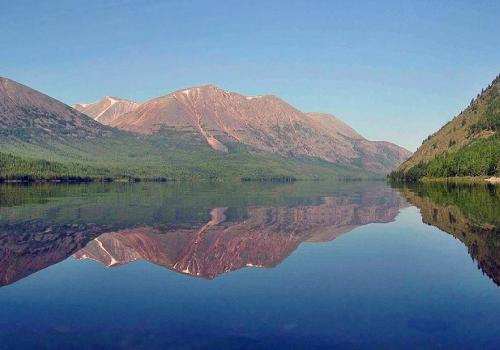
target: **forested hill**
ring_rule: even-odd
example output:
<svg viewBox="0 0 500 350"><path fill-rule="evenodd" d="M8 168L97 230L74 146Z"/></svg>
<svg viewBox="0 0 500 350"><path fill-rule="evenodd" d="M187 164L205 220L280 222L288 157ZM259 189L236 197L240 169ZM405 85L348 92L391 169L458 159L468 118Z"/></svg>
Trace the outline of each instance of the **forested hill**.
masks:
<svg viewBox="0 0 500 350"><path fill-rule="evenodd" d="M472 100L467 108L445 125L438 131L426 139L415 153L395 171L390 175L392 179L398 180L415 181L423 177L487 176L500 175L500 75L494 79L492 83Z"/></svg>

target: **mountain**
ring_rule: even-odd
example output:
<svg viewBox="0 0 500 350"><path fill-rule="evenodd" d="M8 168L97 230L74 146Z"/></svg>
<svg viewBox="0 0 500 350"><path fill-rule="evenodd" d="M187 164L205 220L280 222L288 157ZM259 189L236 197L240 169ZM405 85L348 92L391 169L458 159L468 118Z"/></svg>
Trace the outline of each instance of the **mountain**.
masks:
<svg viewBox="0 0 500 350"><path fill-rule="evenodd" d="M62 138L71 136L89 139L102 136L109 136L112 130L94 121L87 116L64 104L50 97L12 80L0 77L0 136L21 139L33 138L38 139L47 137Z"/></svg>
<svg viewBox="0 0 500 350"><path fill-rule="evenodd" d="M109 121L110 125L104 125L77 110L42 93L3 77L0 81L0 182L8 180L25 181L43 180L76 181L99 179L201 179L244 179L275 180L368 177L379 176L391 170L407 156L408 152L391 143L367 141L346 125L334 117L316 113L304 114L274 96L247 97L209 86L183 90L138 106L129 101L122 102L116 98L106 98L93 106L87 105L87 113L97 113L99 121ZM117 115L125 106L136 108L128 113Z"/></svg>
<svg viewBox="0 0 500 350"><path fill-rule="evenodd" d="M319 161L315 159L294 159L240 148L228 154L220 154L209 147L201 136L176 132L145 137L106 126L65 104L35 90L6 78L0 79L0 183L7 180L26 181L42 180L75 181L109 178L173 179L236 179L245 178L252 179L315 178L348 177L353 175L352 170L341 168L334 164Z"/></svg>
<svg viewBox="0 0 500 350"><path fill-rule="evenodd" d="M115 97L106 96L106 97L96 102L87 104L77 104L72 106L77 110L87 115L102 124L109 125L122 115L136 109L139 105L138 103L128 100Z"/></svg>
<svg viewBox="0 0 500 350"><path fill-rule="evenodd" d="M289 157L315 157L330 162L356 168L360 168L379 173L388 173L410 156L410 152L396 145L386 142L373 142L365 139L342 121L330 115L318 113L303 113L279 98L271 95L261 96L244 96L237 93L225 91L211 84L177 91L168 95L151 100L141 105L133 111L123 115L113 121L109 125L125 130L148 135L169 131L196 134L205 139L207 144L217 151L228 152L233 144L244 144L259 150Z"/></svg>
<svg viewBox="0 0 500 350"><path fill-rule="evenodd" d="M435 133L427 138L413 155L392 174L392 178L414 181L424 177L478 176L493 176L500 175L500 75L473 100L466 109Z"/></svg>

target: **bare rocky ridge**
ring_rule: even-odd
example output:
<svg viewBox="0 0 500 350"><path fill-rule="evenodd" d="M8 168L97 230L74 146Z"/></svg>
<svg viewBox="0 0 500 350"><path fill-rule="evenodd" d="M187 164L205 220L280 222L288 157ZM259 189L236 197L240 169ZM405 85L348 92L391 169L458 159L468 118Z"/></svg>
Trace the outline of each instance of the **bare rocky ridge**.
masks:
<svg viewBox="0 0 500 350"><path fill-rule="evenodd" d="M138 103L128 100L109 96L106 97L96 102L87 104L77 104L72 106L77 110L87 115L97 121L103 124L108 125L115 121L122 115L136 109L139 105Z"/></svg>
<svg viewBox="0 0 500 350"><path fill-rule="evenodd" d="M149 101L134 110L115 119L110 125L121 129L144 134L154 134L166 129L182 132L192 132L201 135L212 148L226 153L231 143L240 143L251 146L259 150L287 156L305 156L316 157L331 162L361 168L380 173L385 173L391 171L409 157L412 153L403 148L388 142L380 142L368 141L347 125L331 115L319 113L303 113L279 98L271 95L261 96L244 96L237 93L225 91L211 84L178 91Z"/></svg>

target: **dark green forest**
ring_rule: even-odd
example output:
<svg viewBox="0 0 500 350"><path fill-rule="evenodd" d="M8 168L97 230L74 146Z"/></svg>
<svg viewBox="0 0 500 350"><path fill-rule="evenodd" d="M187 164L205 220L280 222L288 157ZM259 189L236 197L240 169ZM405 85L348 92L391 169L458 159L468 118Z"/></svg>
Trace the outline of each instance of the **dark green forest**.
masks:
<svg viewBox="0 0 500 350"><path fill-rule="evenodd" d="M232 145L229 153L221 153L200 145L199 140L173 135L160 135L143 140L134 138L128 135L123 135L118 138L90 142L57 140L48 142L40 140L17 140L0 144L0 182L11 181L31 182L36 181L86 182L93 181L151 181L202 180L290 181L302 179L361 178L376 176L366 172L359 172L318 159L308 157L292 158L256 151L240 145Z"/></svg>

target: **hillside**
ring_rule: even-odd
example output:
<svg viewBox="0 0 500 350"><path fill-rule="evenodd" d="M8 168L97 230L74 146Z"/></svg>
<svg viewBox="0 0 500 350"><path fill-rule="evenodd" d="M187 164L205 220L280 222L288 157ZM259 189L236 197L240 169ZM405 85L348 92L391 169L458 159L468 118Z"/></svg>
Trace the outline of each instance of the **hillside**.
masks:
<svg viewBox="0 0 500 350"><path fill-rule="evenodd" d="M233 92L229 92L212 85L205 85L182 90L148 101L133 111L118 118L109 125L125 130L148 135L162 133L167 130L183 133L195 134L203 138L214 149L221 152L228 152L234 144L243 144L258 150L288 157L313 157L344 166L380 173L388 173L410 156L410 152L396 145L386 142L376 142L368 141L347 125L333 116L319 113L303 113L279 98L271 95L259 96L246 96Z"/></svg>
<svg viewBox="0 0 500 350"><path fill-rule="evenodd" d="M413 181L423 177L479 176L499 175L500 171L500 75L494 81L475 98L465 110L424 141L421 147L391 175L392 178Z"/></svg>
<svg viewBox="0 0 500 350"><path fill-rule="evenodd" d="M5 138L29 139L77 137L87 139L103 136L110 136L113 131L109 128L105 127L72 108L50 97L12 80L0 77L0 137Z"/></svg>

